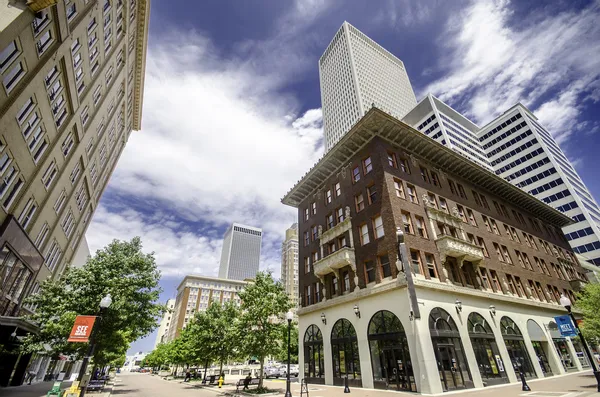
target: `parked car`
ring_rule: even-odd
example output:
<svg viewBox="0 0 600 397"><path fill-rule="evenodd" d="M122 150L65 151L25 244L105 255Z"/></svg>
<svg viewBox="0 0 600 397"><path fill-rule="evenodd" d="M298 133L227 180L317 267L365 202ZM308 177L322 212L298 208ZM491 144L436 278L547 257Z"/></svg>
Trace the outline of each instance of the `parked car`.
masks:
<svg viewBox="0 0 600 397"><path fill-rule="evenodd" d="M290 364L290 376L296 376L296 378L299 374L299 366L296 364ZM285 365L281 365L280 370L282 378L283 377L287 377L287 364L283 364Z"/></svg>
<svg viewBox="0 0 600 397"><path fill-rule="evenodd" d="M265 367L264 370L264 378L269 379L267 378L273 377L278 378L281 376L281 372L279 367Z"/></svg>

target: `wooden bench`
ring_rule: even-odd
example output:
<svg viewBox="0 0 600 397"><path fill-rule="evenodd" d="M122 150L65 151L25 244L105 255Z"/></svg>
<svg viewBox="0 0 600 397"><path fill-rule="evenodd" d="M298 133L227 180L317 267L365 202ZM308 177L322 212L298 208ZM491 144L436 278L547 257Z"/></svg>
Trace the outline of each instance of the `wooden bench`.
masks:
<svg viewBox="0 0 600 397"><path fill-rule="evenodd" d="M209 375L208 378L208 384L207 382L207 378L205 377L202 382L203 385L207 384L210 385L215 385L218 380L218 377L215 375Z"/></svg>
<svg viewBox="0 0 600 397"><path fill-rule="evenodd" d="M249 380L245 379L240 379L236 384L236 393L240 392L239 388L240 386L244 386L243 390L250 387L254 386L258 387L260 380L259 378L254 378Z"/></svg>

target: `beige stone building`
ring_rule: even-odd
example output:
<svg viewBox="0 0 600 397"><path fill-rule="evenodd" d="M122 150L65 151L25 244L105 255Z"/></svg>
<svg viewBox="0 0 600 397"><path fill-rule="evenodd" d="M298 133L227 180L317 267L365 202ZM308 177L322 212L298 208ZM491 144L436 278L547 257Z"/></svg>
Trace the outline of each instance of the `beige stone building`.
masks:
<svg viewBox="0 0 600 397"><path fill-rule="evenodd" d="M292 309L295 313L298 306L298 230L298 224L294 223L290 228L286 230L286 234L285 239L282 243L281 276L281 281L293 305Z"/></svg>
<svg viewBox="0 0 600 397"><path fill-rule="evenodd" d="M188 275L182 280L177 289L177 294L170 324L168 331L163 339L164 342L170 342L179 336L181 331L194 316L197 311L205 311L212 302L224 303L233 302L239 305L241 303L238 293L243 290L250 280L243 281L237 280L196 275Z"/></svg>
<svg viewBox="0 0 600 397"><path fill-rule="evenodd" d="M160 343L164 343L167 340L174 308L175 306L175 299L169 299L166 303L167 308L167 312L165 312L161 321L158 329L154 347L155 349Z"/></svg>
<svg viewBox="0 0 600 397"><path fill-rule="evenodd" d="M5 281L0 287L0 344L9 345L34 327L19 318L25 313L21 302L28 294L35 293L39 281L51 277L59 277L73 259L107 183L132 130L140 130L149 16L149 0L68 0L50 1L0 0L0 224L0 277ZM22 383L26 365L13 354L0 359L0 386ZM11 369L16 366L17 370L10 379Z"/></svg>

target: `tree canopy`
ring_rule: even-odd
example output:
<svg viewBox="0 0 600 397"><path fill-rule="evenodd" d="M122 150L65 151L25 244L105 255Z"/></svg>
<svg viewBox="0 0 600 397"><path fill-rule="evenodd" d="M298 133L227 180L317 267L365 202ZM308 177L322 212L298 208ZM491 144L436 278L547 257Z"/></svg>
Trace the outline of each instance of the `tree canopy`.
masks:
<svg viewBox="0 0 600 397"><path fill-rule="evenodd" d="M36 307L35 312L28 318L40 327L39 333L29 335L25 340L23 347L25 351L34 352L42 350L42 345L46 344L50 346L54 353L73 354L81 357L87 348L85 343L68 343L67 339L77 315L98 315L100 300L109 293L112 298L112 304L95 323L95 340L97 344L94 356L94 362L99 365L107 364L123 356L131 342L149 334L157 327L159 319L167 308L157 302L161 291L158 285L160 277L153 253L143 254L140 237L135 237L129 242L115 240L106 247L100 250L81 268L67 268L61 278L54 280L48 279L41 284L39 293L30 297L27 302Z"/></svg>
<svg viewBox="0 0 600 397"><path fill-rule="evenodd" d="M241 300L241 313L239 326L242 352L249 356L254 356L258 358L260 365L260 375L259 388L263 388L263 367L265 358L270 355L274 356L280 353L281 346L279 342L281 338L285 321L284 317L286 312L291 308L291 303L282 284L274 281L270 273L259 272L253 283L249 283L244 290L239 293Z"/></svg>
<svg viewBox="0 0 600 397"><path fill-rule="evenodd" d="M600 340L600 284L588 283L578 295L578 299L575 303L576 308L582 310L584 315L584 320L581 327L585 337L588 338L595 338L596 340Z"/></svg>

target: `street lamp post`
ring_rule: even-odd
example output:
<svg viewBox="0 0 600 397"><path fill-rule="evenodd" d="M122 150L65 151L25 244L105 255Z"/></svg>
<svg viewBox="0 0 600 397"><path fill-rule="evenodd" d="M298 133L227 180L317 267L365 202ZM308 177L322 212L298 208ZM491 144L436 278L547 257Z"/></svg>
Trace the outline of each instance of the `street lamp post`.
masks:
<svg viewBox="0 0 600 397"><path fill-rule="evenodd" d="M562 294L559 300L561 305L566 308L576 329L579 336L585 352L589 360L592 367L593 372L597 382L597 391L600 392L600 373L598 367L594 358L592 354L589 349L584 337L572 312L572 303L570 299L563 294Z"/></svg>
<svg viewBox="0 0 600 397"><path fill-rule="evenodd" d="M290 345L291 341L291 325L293 318L293 313L289 310L286 315L288 326L288 330L287 353L287 359L286 388L285 397L292 397L290 387L290 361L291 349Z"/></svg>
<svg viewBox="0 0 600 397"><path fill-rule="evenodd" d="M77 381L81 382L87 370L87 367L90 359L93 355L95 350L96 345L95 338L96 331L99 326L99 324L93 328L90 337L89 345L87 353L83 360ZM101 321L102 315L107 308L111 305L112 301L110 294L107 294L100 302L99 306L98 315L99 321ZM87 390L87 385L81 388L80 397L84 397Z"/></svg>

